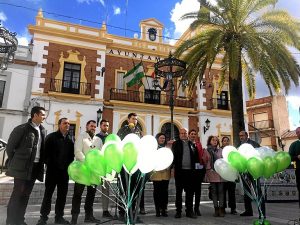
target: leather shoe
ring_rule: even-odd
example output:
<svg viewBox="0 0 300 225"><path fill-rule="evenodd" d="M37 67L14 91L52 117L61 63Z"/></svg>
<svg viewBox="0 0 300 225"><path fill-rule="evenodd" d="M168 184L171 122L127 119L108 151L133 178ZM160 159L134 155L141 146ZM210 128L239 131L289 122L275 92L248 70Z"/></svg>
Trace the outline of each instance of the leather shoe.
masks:
<svg viewBox="0 0 300 225"><path fill-rule="evenodd" d="M98 219L97 219L93 216L87 216L89 217L86 216L84 220L85 223L98 223L102 222Z"/></svg>
<svg viewBox="0 0 300 225"><path fill-rule="evenodd" d="M168 214L166 210L162 210L161 212L161 216L166 217L168 217Z"/></svg>
<svg viewBox="0 0 300 225"><path fill-rule="evenodd" d="M141 208L139 212L139 214L144 215L146 214L146 212L144 208Z"/></svg>
<svg viewBox="0 0 300 225"><path fill-rule="evenodd" d="M194 215L201 216L200 210L198 209L196 210L196 208L194 213L196 214Z"/></svg>
<svg viewBox="0 0 300 225"><path fill-rule="evenodd" d="M237 215L237 211L234 209L232 209L230 213L234 215Z"/></svg>
<svg viewBox="0 0 300 225"><path fill-rule="evenodd" d="M186 212L186 217L193 218L191 219L195 219L198 217L193 213L195 212L188 212L187 214Z"/></svg>
<svg viewBox="0 0 300 225"><path fill-rule="evenodd" d="M70 224L70 222L66 220L62 217L55 217L55 224Z"/></svg>
<svg viewBox="0 0 300 225"><path fill-rule="evenodd" d="M102 217L108 218L112 218L113 217L110 213L109 211L103 211Z"/></svg>
<svg viewBox="0 0 300 225"><path fill-rule="evenodd" d="M241 212L240 216L253 216L253 213L252 212L248 212L246 211L242 213Z"/></svg>
<svg viewBox="0 0 300 225"><path fill-rule="evenodd" d="M176 212L175 217L176 218L181 218L181 213L180 212Z"/></svg>
<svg viewBox="0 0 300 225"><path fill-rule="evenodd" d="M45 220L41 218L40 218L37 223L36 225L46 225L47 224L46 220Z"/></svg>

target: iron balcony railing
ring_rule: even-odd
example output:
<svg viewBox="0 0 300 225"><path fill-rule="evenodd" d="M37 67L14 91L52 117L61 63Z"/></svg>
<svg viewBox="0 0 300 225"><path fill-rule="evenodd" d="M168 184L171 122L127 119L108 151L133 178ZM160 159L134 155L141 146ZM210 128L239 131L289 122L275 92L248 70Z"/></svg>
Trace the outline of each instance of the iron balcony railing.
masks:
<svg viewBox="0 0 300 225"><path fill-rule="evenodd" d="M231 110L230 101L227 99L216 98L212 98L208 100L207 108L210 109L214 109L227 110Z"/></svg>
<svg viewBox="0 0 300 225"><path fill-rule="evenodd" d="M161 91L157 90L145 90L145 92L135 91L131 90L127 90L112 88L110 91L110 100L115 100L124 101L135 102L151 104L164 105L169 105L170 103L170 95L168 94L162 94ZM195 100L192 98L183 97L179 96L174 96L174 106L179 107L181 107L194 108L195 104Z"/></svg>
<svg viewBox="0 0 300 225"><path fill-rule="evenodd" d="M249 122L250 127L249 125L250 132L252 129L253 131L253 127L254 127L259 130L265 129L269 129L274 128L274 124L273 120L261 120L263 121L259 121Z"/></svg>
<svg viewBox="0 0 300 225"><path fill-rule="evenodd" d="M49 91L64 93L76 94L85 95L91 95L91 83L80 82L74 81L65 80L55 79L51 79L50 82L50 87Z"/></svg>

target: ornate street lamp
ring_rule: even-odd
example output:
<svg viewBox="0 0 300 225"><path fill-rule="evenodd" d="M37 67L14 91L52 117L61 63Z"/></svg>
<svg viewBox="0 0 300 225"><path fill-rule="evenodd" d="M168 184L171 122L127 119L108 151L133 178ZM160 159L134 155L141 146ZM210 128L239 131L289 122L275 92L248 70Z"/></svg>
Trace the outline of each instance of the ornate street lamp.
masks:
<svg viewBox="0 0 300 225"><path fill-rule="evenodd" d="M174 125L173 121L174 101L174 94L175 88L173 79L182 77L181 84L182 87L186 87L188 84L188 82L185 76L186 68L186 64L185 62L175 58L170 53L168 58L161 60L154 64L155 72L155 79L154 79L152 84L155 89L158 88L163 91L168 92L170 92L169 107L170 107L171 117L171 140L175 139L174 138ZM165 79L165 84L167 83L168 85L159 86L159 80L157 79L161 78L161 77Z"/></svg>
<svg viewBox="0 0 300 225"><path fill-rule="evenodd" d="M0 20L0 58L2 58L1 60L0 69L2 70L6 70L8 66L8 63L10 63L14 60L14 56L17 49L18 43L18 41L16 37L16 33L15 32L11 32L2 26Z"/></svg>
<svg viewBox="0 0 300 225"><path fill-rule="evenodd" d="M99 108L96 113L97 113L97 127L98 127L100 119L101 119L102 115L103 112L101 108Z"/></svg>

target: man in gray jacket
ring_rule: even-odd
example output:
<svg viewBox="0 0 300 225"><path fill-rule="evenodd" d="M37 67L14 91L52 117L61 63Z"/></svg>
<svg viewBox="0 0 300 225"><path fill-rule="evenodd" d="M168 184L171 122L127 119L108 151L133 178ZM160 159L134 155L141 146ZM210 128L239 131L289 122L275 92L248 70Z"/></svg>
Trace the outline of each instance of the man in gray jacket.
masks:
<svg viewBox="0 0 300 225"><path fill-rule="evenodd" d="M43 181L44 169L44 148L45 128L41 125L45 118L45 108L37 106L32 108L31 113L31 119L29 119L27 123L15 127L9 137L6 149L9 161L8 166L8 170L6 174L8 176L14 177L14 185L7 209L7 214L6 225L26 225L24 216L25 214L29 198L36 180Z"/></svg>

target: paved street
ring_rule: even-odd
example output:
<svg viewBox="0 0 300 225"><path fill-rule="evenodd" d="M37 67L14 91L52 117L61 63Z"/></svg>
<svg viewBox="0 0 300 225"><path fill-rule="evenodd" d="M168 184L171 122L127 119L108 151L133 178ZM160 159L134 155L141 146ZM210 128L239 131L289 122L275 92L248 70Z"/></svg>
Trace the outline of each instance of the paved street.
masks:
<svg viewBox="0 0 300 225"><path fill-rule="evenodd" d="M144 224L153 225L191 225L195 224L210 225L246 225L253 224L253 221L258 217L256 212L254 217L247 217L245 218L238 215L234 215L228 214L223 218L216 218L212 216L213 212L213 207L211 202L202 202L201 208L202 216L195 219L186 218L183 213L182 219L175 219L174 216L175 212L175 208L174 204L169 205L169 217L167 218L160 217L160 218L155 217L155 213L152 205L145 209L149 212L145 215L139 217L143 220ZM294 224L299 224L300 213L297 202L290 202L288 203L267 203L267 218L271 223L272 225L287 224L293 225ZM26 221L28 225L35 225L38 220L39 216L39 205L29 205L26 216ZM6 206L0 205L0 224L5 225L6 211ZM98 217L102 216L101 209L101 205L95 203L95 216ZM70 213L70 209L71 205L66 205L66 214L65 218L70 220L71 216ZM121 224L120 221L107 221L102 219L103 224L115 224L113 225ZM243 204L238 202L238 213L242 212L243 208ZM48 224L53 224L54 220L52 210ZM82 213L79 219L79 224L84 224L83 219L84 213ZM111 213L114 214L114 209L113 207ZM295 222L296 218L299 221ZM84 212L82 207L81 211Z"/></svg>

